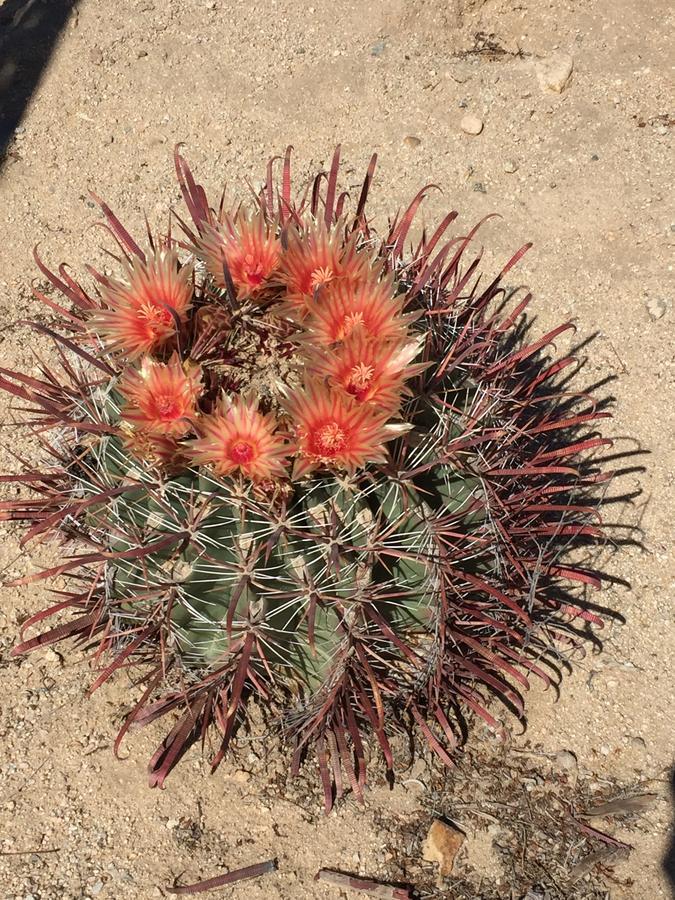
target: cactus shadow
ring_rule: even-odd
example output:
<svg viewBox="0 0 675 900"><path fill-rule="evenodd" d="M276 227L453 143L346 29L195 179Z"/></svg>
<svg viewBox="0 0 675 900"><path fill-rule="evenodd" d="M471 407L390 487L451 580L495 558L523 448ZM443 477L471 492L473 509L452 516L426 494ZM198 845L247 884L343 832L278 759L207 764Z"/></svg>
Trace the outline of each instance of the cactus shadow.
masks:
<svg viewBox="0 0 675 900"><path fill-rule="evenodd" d="M16 129L19 125L56 47L60 35L80 0L6 0L0 6L0 173L9 156L7 150Z"/></svg>
<svg viewBox="0 0 675 900"><path fill-rule="evenodd" d="M662 868L675 896L675 765L671 771L670 780L670 786L672 814L672 821L670 827L670 836L669 843L662 862Z"/></svg>

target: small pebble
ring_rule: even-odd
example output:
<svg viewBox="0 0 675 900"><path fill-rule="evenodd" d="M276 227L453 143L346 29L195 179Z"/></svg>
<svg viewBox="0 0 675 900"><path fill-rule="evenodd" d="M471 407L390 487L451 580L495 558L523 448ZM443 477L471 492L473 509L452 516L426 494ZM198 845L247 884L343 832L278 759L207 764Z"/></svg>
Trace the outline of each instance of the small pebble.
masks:
<svg viewBox="0 0 675 900"><path fill-rule="evenodd" d="M414 148L418 147L421 143L421 139L413 135L407 135L404 139L404 144L409 147Z"/></svg>
<svg viewBox="0 0 675 900"><path fill-rule="evenodd" d="M514 173L519 169L517 164L514 160L510 159L505 161L504 166L504 171L510 174Z"/></svg>
<svg viewBox="0 0 675 900"><path fill-rule="evenodd" d="M563 52L557 52L539 61L536 66L536 70L541 88L545 91L549 91L560 93L565 89L571 76L574 64L572 56Z"/></svg>
<svg viewBox="0 0 675 900"><path fill-rule="evenodd" d="M459 101L458 106L463 109L468 108L468 101L464 99L463 99Z"/></svg>
<svg viewBox="0 0 675 900"><path fill-rule="evenodd" d="M436 819L432 822L423 847L423 859L428 862L435 862L439 864L439 873L442 877L452 874L455 858L465 839L464 833L440 820Z"/></svg>
<svg viewBox="0 0 675 900"><path fill-rule="evenodd" d="M590 160L595 162L599 160L599 158L598 154L593 153L590 157Z"/></svg>
<svg viewBox="0 0 675 900"><path fill-rule="evenodd" d="M62 657L54 649L50 647L45 651L44 658L45 663L49 664L50 666L59 665L62 663Z"/></svg>
<svg viewBox="0 0 675 900"><path fill-rule="evenodd" d="M386 44L384 40L380 39L372 46L370 51L371 55L377 57L381 56L386 48Z"/></svg>
<svg viewBox="0 0 675 900"><path fill-rule="evenodd" d="M461 120L460 127L463 132L470 135L479 135L483 129L483 123L481 119L471 114L466 114Z"/></svg>
<svg viewBox="0 0 675 900"><path fill-rule="evenodd" d="M428 765L424 759L418 757L413 764L407 774L407 777L415 779L419 779L429 774Z"/></svg>
<svg viewBox="0 0 675 900"><path fill-rule="evenodd" d="M631 736L629 742L630 746L636 750L642 750L646 749L646 742L642 737L638 736Z"/></svg>
<svg viewBox="0 0 675 900"><path fill-rule="evenodd" d="M575 754L568 750L560 750L555 755L555 763L562 769L569 771L575 771L578 767L578 762Z"/></svg>
<svg viewBox="0 0 675 900"><path fill-rule="evenodd" d="M650 298L646 303L646 308L651 318L655 320L661 319L665 315L667 308L667 304L665 300L661 298Z"/></svg>

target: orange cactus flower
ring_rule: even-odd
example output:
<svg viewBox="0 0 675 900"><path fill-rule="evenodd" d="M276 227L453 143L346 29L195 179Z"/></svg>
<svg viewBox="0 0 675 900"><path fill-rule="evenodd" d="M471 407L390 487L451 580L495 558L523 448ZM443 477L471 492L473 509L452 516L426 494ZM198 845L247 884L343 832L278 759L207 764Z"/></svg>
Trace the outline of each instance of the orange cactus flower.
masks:
<svg viewBox="0 0 675 900"><path fill-rule="evenodd" d="M239 297L243 299L256 297L268 286L278 266L281 254L281 244L260 213L248 219L241 214L233 221L229 219L215 227L208 225L196 248L197 254L203 259L208 271L222 290L227 287L223 267L225 262Z"/></svg>
<svg viewBox="0 0 675 900"><path fill-rule="evenodd" d="M197 415L197 402L202 390L200 367L193 365L186 369L175 353L168 363L164 364L145 357L139 369L126 369L120 380L118 389L127 402L121 412L123 420L143 432L179 437L189 432Z"/></svg>
<svg viewBox="0 0 675 900"><path fill-rule="evenodd" d="M337 225L331 234L323 224L314 223L303 232L294 229L290 230L288 236L288 246L281 259L278 278L287 290L283 301L288 314L301 320L307 316L309 305L317 290L331 283L336 279L356 280L365 276L369 263L366 253L357 253L354 238L343 246L343 237Z"/></svg>
<svg viewBox="0 0 675 900"><path fill-rule="evenodd" d="M202 437L189 443L189 447L193 464L210 464L218 474L225 475L241 474L257 482L286 476L286 462L290 449L283 436L277 430L277 423L273 413L263 414L259 411L257 401L254 397L237 397L233 400L224 395L219 410L201 420L199 429Z"/></svg>
<svg viewBox="0 0 675 900"><path fill-rule="evenodd" d="M313 375L324 377L332 388L344 391L358 403L368 404L391 413L395 412L399 407L406 381L426 368L426 363L410 364L420 351L420 340L406 342L402 341L382 345L378 342L365 340L362 334L358 334L329 352L318 352L311 356L308 365Z"/></svg>
<svg viewBox="0 0 675 900"><path fill-rule="evenodd" d="M403 296L395 297L393 278L387 277L379 281L372 277L355 282L338 280L326 287L310 305L310 315L305 325L310 341L325 346L344 341L359 333L368 338L375 338L379 341L398 340L405 334L411 317L402 314Z"/></svg>
<svg viewBox="0 0 675 900"><path fill-rule="evenodd" d="M127 264L127 282L110 279L102 289L103 308L92 317L91 326L112 351L119 350L130 359L155 351L175 335L177 322L185 319L192 300L192 269L190 265L180 266L176 252L172 250L160 250L144 262L138 258Z"/></svg>
<svg viewBox="0 0 675 900"><path fill-rule="evenodd" d="M293 471L293 479L297 479L322 466L344 469L351 473L370 462L385 462L387 457L384 443L402 432L401 426L387 424L387 414L364 405L358 405L343 393L330 391L324 384L310 380L303 391L297 393L287 400L286 409L291 418L297 439L297 456Z"/></svg>

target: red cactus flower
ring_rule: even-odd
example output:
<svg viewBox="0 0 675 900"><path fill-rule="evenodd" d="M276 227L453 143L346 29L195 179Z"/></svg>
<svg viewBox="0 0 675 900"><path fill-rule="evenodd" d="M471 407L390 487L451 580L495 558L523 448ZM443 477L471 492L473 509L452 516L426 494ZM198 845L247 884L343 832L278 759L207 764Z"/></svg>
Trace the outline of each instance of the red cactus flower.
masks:
<svg viewBox="0 0 675 900"><path fill-rule="evenodd" d="M387 457L384 443L402 433L401 426L387 424L387 414L364 405L358 405L343 393L330 391L324 384L310 380L303 391L298 392L288 399L285 407L291 418L297 439L297 450L299 455L295 462L292 477L297 479L322 466L327 466L347 470L351 473L370 462L385 462Z"/></svg>
<svg viewBox="0 0 675 900"><path fill-rule="evenodd" d="M392 413L399 409L402 392L406 381L426 368L426 363L410 364L420 351L420 340L384 344L366 340L361 332L329 352L318 352L309 359L308 367L314 375L325 377L331 387L343 391L359 403L365 403Z"/></svg>
<svg viewBox="0 0 675 900"><path fill-rule="evenodd" d="M234 401L223 395L220 409L212 415L204 417L200 424L200 431L203 436L189 444L192 459L195 465L205 464L212 465L217 473L224 475L242 474L257 482L286 476L286 461L290 449L283 436L276 430L277 423L273 413L263 414L259 411L256 398L235 397Z"/></svg>
<svg viewBox="0 0 675 900"><path fill-rule="evenodd" d="M229 219L215 227L207 225L195 251L204 261L207 269L221 289L227 288L223 264L226 263L230 276L240 298L254 298L267 287L278 266L281 254L281 243L275 236L273 230L260 214L247 218L241 214L233 221Z"/></svg>
<svg viewBox="0 0 675 900"><path fill-rule="evenodd" d="M168 435L176 437L186 434L192 427L191 421L197 416L197 401L202 391L201 368L194 365L184 367L175 353L167 364L161 363L145 357L139 369L127 369L123 374L118 385L120 393L128 401L122 410L123 420L135 426L138 430L152 434Z"/></svg>
<svg viewBox="0 0 675 900"><path fill-rule="evenodd" d="M303 232L293 229L288 233L288 247L281 259L278 278L286 289L284 303L288 314L303 319L307 315L309 305L317 289L324 287L339 278L353 281L364 276L370 261L364 252L357 254L354 240L350 240L345 247L338 225L330 234L324 224L313 223Z"/></svg>
<svg viewBox="0 0 675 900"><path fill-rule="evenodd" d="M325 346L346 340L351 336L359 333L368 338L376 338L380 341L399 340L405 335L410 318L402 314L403 297L396 297L393 280L390 276L378 281L372 276L363 280L351 281L338 279L319 292L318 296L310 305L310 316L306 323L307 334L312 341Z"/></svg>
<svg viewBox="0 0 675 900"><path fill-rule="evenodd" d="M119 350L132 359L159 348L175 335L177 321L183 321L191 304L192 294L192 267L188 265L180 267L175 250L161 250L145 261L136 256L127 267L127 283L110 278L102 290L103 308L91 318L90 324L111 350Z"/></svg>

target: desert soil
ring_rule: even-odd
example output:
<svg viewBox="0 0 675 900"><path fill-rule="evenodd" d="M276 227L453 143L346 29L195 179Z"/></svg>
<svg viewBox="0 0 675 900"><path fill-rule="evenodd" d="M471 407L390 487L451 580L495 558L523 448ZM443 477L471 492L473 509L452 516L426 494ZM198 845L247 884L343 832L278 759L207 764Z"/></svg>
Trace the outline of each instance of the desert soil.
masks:
<svg viewBox="0 0 675 900"><path fill-rule="evenodd" d="M328 162L335 144L342 142L345 185L355 189L373 150L380 155L371 211L380 221L430 181L441 187L425 203L423 219L432 224L447 208L459 209L458 235L488 213L500 213L480 230L488 273L528 240L535 242L511 281L530 285L536 296L537 331L573 318L587 362L579 377L581 386L608 379L616 416L604 430L615 438L616 466L626 470L611 490L633 499L608 505L605 518L617 524L602 560L615 579L600 600L625 619L604 627L602 652L587 652L557 697L532 686L528 726L504 752L476 728L461 777L420 766L390 789L376 779L363 808L348 800L324 818L308 771L298 787L286 782L284 758L255 738L212 776L195 749L161 791L147 789L144 766L162 731L135 734L126 743L122 762L113 758L109 743L139 692L124 676L87 699L88 659L64 646L19 660L8 658L21 621L47 603L48 592L35 586L3 590L0 605L0 898L32 900L161 898L178 874L189 882L276 856L279 872L214 894L236 898L336 898L347 894L312 879L321 866L415 885L425 897L554 897L662 898L670 892L661 864L671 841L674 683L673 670L673 281L671 249L675 240L672 171L672 6L669 0L395 0L374 2L265 0L81 0L7 153L0 177L0 281L2 366L35 370L35 356L53 352L18 321L28 315L45 315L31 297L34 243L50 263L103 264L104 234L88 190L99 192L138 235L145 214L156 225L179 199L170 161L173 145L182 140L194 169L215 195L224 181L241 190L243 178L258 183L267 159L292 143L299 177ZM646 792L657 795L640 815L583 820L633 845L633 850L567 879L554 834L535 853L536 868L512 875L538 833L524 834L510 858L503 836L522 804L488 796L501 783L544 804ZM451 878L435 888L435 867L421 859L421 843L434 813L447 815L468 833ZM22 576L58 552L47 547L21 549L17 527L2 527L2 578ZM3 399L1 468L15 470L14 453L31 455L31 443L15 428ZM559 65L562 53L572 57L573 71L561 93L542 85L541 70ZM478 117L484 126L477 136L461 130L464 115ZM573 857L584 840L581 834L565 851ZM643 546L622 546L633 535Z"/></svg>

